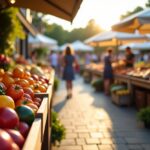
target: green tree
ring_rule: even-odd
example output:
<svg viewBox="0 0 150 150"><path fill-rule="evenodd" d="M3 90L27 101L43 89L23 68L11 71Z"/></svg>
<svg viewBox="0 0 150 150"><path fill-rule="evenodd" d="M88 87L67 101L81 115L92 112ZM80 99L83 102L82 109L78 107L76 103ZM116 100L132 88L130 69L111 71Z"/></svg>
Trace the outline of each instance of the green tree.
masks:
<svg viewBox="0 0 150 150"><path fill-rule="evenodd" d="M146 7L150 7L150 0L148 0L148 1L145 5Z"/></svg>
<svg viewBox="0 0 150 150"><path fill-rule="evenodd" d="M32 24L36 27L39 32L43 32L43 31L45 27L45 21L44 23L43 19L45 15L41 13L39 13L32 11Z"/></svg>
<svg viewBox="0 0 150 150"><path fill-rule="evenodd" d="M17 17L17 13L19 12L17 8L16 8L10 7L12 8L5 9L0 11L0 21L1 19L0 24L0 53L7 54L5 55L10 55L14 52L15 48L14 49L16 38L21 38L22 40L25 36L24 31L23 33L23 28Z"/></svg>
<svg viewBox="0 0 150 150"><path fill-rule="evenodd" d="M44 34L48 36L57 40L59 45L61 45L68 42L70 43L76 40L80 40L83 41L88 38L102 31L100 27L96 24L95 20L90 20L85 28L76 28L69 32L69 31L63 29L63 27L59 25L55 24L49 24L45 22L45 32Z"/></svg>
<svg viewBox="0 0 150 150"><path fill-rule="evenodd" d="M142 11L143 9L143 8L139 6L137 7L132 11L128 11L126 14L122 15L121 16L120 18L121 20L129 16L138 12Z"/></svg>
<svg viewBox="0 0 150 150"><path fill-rule="evenodd" d="M68 33L69 32L65 30L61 27L63 26L58 25L54 23L54 24L49 25L49 24L46 25L45 34L46 35L50 37L51 38L53 38L57 40L59 45L63 44L64 43L65 43Z"/></svg>

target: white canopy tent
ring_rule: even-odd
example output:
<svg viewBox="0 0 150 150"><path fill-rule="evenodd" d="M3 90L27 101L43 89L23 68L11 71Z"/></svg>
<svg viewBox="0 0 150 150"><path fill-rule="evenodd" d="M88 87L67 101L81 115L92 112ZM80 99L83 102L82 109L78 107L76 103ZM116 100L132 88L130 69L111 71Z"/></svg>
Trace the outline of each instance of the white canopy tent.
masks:
<svg viewBox="0 0 150 150"><path fill-rule="evenodd" d="M60 51L64 51L68 45L70 46L72 44L68 43L66 43L61 46L59 48Z"/></svg>
<svg viewBox="0 0 150 150"><path fill-rule="evenodd" d="M119 49L120 50L125 50L127 46L128 48L128 46L133 50L150 50L150 42L146 42L142 43L132 43L120 46Z"/></svg>
<svg viewBox="0 0 150 150"><path fill-rule="evenodd" d="M89 46L78 40L76 41L75 41L71 44L74 50L77 51L87 52L88 51L92 51L95 49L91 46Z"/></svg>
<svg viewBox="0 0 150 150"><path fill-rule="evenodd" d="M146 41L147 37L143 35L137 34L126 33L122 32L108 31L106 32L100 33L92 37L87 39L86 41L85 39L85 43L92 45L103 46L115 46L120 45L131 42L135 41L137 42L141 42Z"/></svg>
<svg viewBox="0 0 150 150"><path fill-rule="evenodd" d="M65 50L67 46L71 46L72 47L74 51L80 51L85 52L89 51L87 52L92 51L95 49L91 46L89 46L78 40L77 40L72 43L66 43L61 46L60 45L60 49L59 47L60 51L64 51Z"/></svg>
<svg viewBox="0 0 150 150"><path fill-rule="evenodd" d="M34 37L33 38L30 34L28 41L32 48L41 47L46 47L50 49L57 46L57 41L53 39L41 34L38 34Z"/></svg>

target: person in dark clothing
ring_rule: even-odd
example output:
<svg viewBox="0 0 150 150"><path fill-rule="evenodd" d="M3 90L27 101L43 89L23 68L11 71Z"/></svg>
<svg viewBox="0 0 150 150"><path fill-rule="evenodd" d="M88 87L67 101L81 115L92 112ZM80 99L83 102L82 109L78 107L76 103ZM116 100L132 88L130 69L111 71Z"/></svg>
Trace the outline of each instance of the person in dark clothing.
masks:
<svg viewBox="0 0 150 150"><path fill-rule="evenodd" d="M134 57L135 57L133 53L132 52L130 47L127 47L126 50L126 58L125 63L126 61L126 67L129 68L133 67L134 65Z"/></svg>
<svg viewBox="0 0 150 150"><path fill-rule="evenodd" d="M104 82L104 90L106 95L109 95L110 93L110 85L113 79L113 71L111 63L112 65L112 57L111 59L112 55L111 57L112 53L112 48L108 48L107 50L108 54L109 55L105 56L104 61L104 70L103 74Z"/></svg>
<svg viewBox="0 0 150 150"><path fill-rule="evenodd" d="M72 92L73 86L72 82L75 78L74 67L74 62L75 64L77 63L75 58L72 53L72 50L70 46L67 46L65 51L65 55L63 60L64 64L63 76L63 80L67 81L66 82L67 95L67 99L71 98L72 96Z"/></svg>

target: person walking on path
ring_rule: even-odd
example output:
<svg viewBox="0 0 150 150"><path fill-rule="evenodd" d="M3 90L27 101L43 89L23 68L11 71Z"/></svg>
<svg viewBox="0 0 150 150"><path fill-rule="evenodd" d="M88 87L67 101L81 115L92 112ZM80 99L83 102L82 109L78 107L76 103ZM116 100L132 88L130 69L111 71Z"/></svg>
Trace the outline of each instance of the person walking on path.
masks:
<svg viewBox="0 0 150 150"><path fill-rule="evenodd" d="M73 55L73 51L70 46L67 46L65 51L65 55L63 59L64 65L63 76L63 80L67 81L66 82L67 96L66 98L68 99L72 97L72 92L73 86L72 82L75 78L74 68L74 64L76 65L77 63L75 57Z"/></svg>
<svg viewBox="0 0 150 150"><path fill-rule="evenodd" d="M104 57L104 73L103 71L104 75L103 73L104 81L104 90L106 95L109 95L110 93L110 84L112 83L113 77L112 61L112 55L111 57L112 53L112 48L108 48L107 51L108 54Z"/></svg>

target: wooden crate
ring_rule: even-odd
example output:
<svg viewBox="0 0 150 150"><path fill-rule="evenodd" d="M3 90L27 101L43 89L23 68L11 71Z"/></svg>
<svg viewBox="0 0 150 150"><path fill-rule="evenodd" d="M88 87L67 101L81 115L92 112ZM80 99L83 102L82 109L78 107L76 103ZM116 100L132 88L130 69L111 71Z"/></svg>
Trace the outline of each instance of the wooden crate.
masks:
<svg viewBox="0 0 150 150"><path fill-rule="evenodd" d="M41 132L42 120L40 118L36 118L33 123L31 127L25 142L23 147L22 150L41 150L42 143Z"/></svg>
<svg viewBox="0 0 150 150"><path fill-rule="evenodd" d="M144 90L136 89L135 92L135 102L137 110L141 110L139 109L144 108L146 107L146 90Z"/></svg>
<svg viewBox="0 0 150 150"><path fill-rule="evenodd" d="M42 102L37 112L36 117L41 119L42 121L42 135L44 134L46 123L48 114L49 104L48 106L49 102L48 103L49 99L47 98L43 98Z"/></svg>
<svg viewBox="0 0 150 150"><path fill-rule="evenodd" d="M112 99L111 97L113 103L114 103L120 106L130 106L132 102L131 99L130 94L126 95L116 95L113 91L111 94Z"/></svg>

